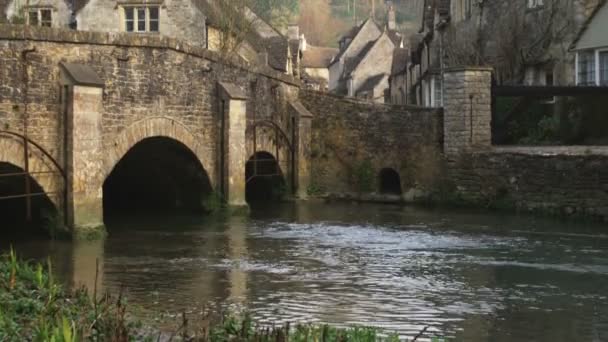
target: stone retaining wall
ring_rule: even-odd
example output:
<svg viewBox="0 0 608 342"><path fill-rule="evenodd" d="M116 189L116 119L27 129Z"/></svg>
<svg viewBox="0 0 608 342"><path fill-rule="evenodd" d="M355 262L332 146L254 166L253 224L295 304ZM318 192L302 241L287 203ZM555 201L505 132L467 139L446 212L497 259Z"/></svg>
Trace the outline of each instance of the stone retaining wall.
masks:
<svg viewBox="0 0 608 342"><path fill-rule="evenodd" d="M400 174L403 192L412 197L417 193L432 188L442 171L442 111L437 109L395 106L375 104L313 91L300 91L300 101L313 115L312 124L311 173L311 192L339 194L352 193L372 193L378 191L378 175L383 168L392 168Z"/></svg>
<svg viewBox="0 0 608 342"><path fill-rule="evenodd" d="M492 207L502 209L515 209L527 212L538 212L569 216L594 217L608 221L608 161L608 155L593 150L583 151L579 148L570 151L566 148L559 148L552 152L550 148L539 148L507 149L496 148L491 151L473 153L464 155L449 168L450 179L456 187L456 193L464 201L477 206Z"/></svg>

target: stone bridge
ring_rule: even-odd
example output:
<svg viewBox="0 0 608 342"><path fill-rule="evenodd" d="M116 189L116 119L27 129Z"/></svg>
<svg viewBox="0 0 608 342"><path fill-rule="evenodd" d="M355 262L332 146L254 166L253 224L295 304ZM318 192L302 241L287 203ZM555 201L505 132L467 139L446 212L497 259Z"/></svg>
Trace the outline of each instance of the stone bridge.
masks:
<svg viewBox="0 0 608 342"><path fill-rule="evenodd" d="M99 227L103 222L104 185L131 151L146 149L146 154L175 173L168 182L176 182L190 173L204 186L223 195L230 205L245 205L246 183L264 172L281 174L290 190L305 189L308 172L299 166L307 163L301 155L305 147L299 141L310 137L310 116L298 101L299 83L293 78L265 67L252 66L238 60L229 60L209 51L163 37L67 31L43 28L37 29L6 25L0 28L0 166L16 175L26 170L32 179L26 181L26 188L7 193L19 199L23 191L46 193L57 209L61 208L70 227ZM129 160L141 166L137 172L131 171L132 180L142 179L157 171L140 158L135 156ZM192 161L189 167L180 166L177 159L163 159L165 155ZM251 164L246 161L257 155L264 161ZM136 200L122 191L123 201ZM146 193L146 184L135 190ZM268 168L269 159L276 164Z"/></svg>

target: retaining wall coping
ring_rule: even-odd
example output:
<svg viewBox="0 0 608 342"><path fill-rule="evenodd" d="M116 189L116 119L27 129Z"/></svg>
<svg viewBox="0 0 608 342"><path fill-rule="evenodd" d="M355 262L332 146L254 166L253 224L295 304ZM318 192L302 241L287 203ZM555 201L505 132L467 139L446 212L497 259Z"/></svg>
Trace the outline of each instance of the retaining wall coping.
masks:
<svg viewBox="0 0 608 342"><path fill-rule="evenodd" d="M458 72L469 71L493 72L495 70L491 67L477 66L460 66L456 67L451 67L444 69L444 73Z"/></svg>
<svg viewBox="0 0 608 342"><path fill-rule="evenodd" d="M506 154L534 155L539 156L608 156L608 146L494 146L489 150L475 152L477 153L484 154L488 153L499 154L503 153Z"/></svg>

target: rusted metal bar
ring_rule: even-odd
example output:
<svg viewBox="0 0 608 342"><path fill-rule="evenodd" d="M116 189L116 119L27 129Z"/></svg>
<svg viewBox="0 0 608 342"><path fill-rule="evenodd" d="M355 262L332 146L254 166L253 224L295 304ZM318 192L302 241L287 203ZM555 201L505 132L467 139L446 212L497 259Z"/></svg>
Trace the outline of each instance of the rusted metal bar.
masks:
<svg viewBox="0 0 608 342"><path fill-rule="evenodd" d="M257 126L255 125L253 125L253 142L254 146L253 147L254 169L253 176L257 175Z"/></svg>
<svg viewBox="0 0 608 342"><path fill-rule="evenodd" d="M32 220L32 206L30 194L31 194L31 185L29 173L29 153L28 146L29 148L28 142L26 137L23 138L24 150L24 166L26 175L24 178L25 185L26 203L26 221L29 222Z"/></svg>
<svg viewBox="0 0 608 342"><path fill-rule="evenodd" d="M21 176L26 175L45 174L59 174L59 172L55 171L36 171L38 172L33 172L25 173L27 172L13 173L8 173L0 174L0 177L4 177Z"/></svg>
<svg viewBox="0 0 608 342"><path fill-rule="evenodd" d="M26 194L16 195L0 196L0 200L18 199L21 198L28 198L42 196L46 196L56 194L60 194L63 192L57 191L53 192L43 192Z"/></svg>
<svg viewBox="0 0 608 342"><path fill-rule="evenodd" d="M65 180L66 176L65 170L59 165L59 164L52 156L51 154L46 151L43 147L34 141L28 138L24 135L16 132L3 130L0 130L0 134L5 134L14 136L23 139L27 140L29 144L33 145L33 146L47 157L62 176Z"/></svg>

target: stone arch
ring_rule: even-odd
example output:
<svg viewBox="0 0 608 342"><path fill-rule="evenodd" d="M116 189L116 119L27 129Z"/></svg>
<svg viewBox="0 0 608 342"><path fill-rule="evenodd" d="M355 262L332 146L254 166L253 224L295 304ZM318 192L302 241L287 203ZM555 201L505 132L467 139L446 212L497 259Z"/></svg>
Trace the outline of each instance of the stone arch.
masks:
<svg viewBox="0 0 608 342"><path fill-rule="evenodd" d="M379 193L384 194L400 195L403 193L402 188L400 175L395 169L391 168L384 168L379 171L378 177Z"/></svg>
<svg viewBox="0 0 608 342"><path fill-rule="evenodd" d="M64 184L60 171L51 161L32 145L29 150L29 157L28 161L32 179L37 182L57 209L61 208L62 200L62 196ZM0 162L11 164L25 171L24 146L23 141L19 138L11 136L7 136L0 134Z"/></svg>
<svg viewBox="0 0 608 342"><path fill-rule="evenodd" d="M196 137L185 125L174 119L165 117L153 117L140 120L133 123L121 131L113 138L109 139L106 145L106 156L104 162L104 168L102 176L101 183L105 180L112 171L116 165L127 153L130 149L138 143L148 138L157 137L165 137L170 138L179 142L188 148L196 157L205 170L213 170L214 165L212 156L205 157L205 153L201 145ZM215 189L215 181L214 177L210 177L211 184Z"/></svg>

